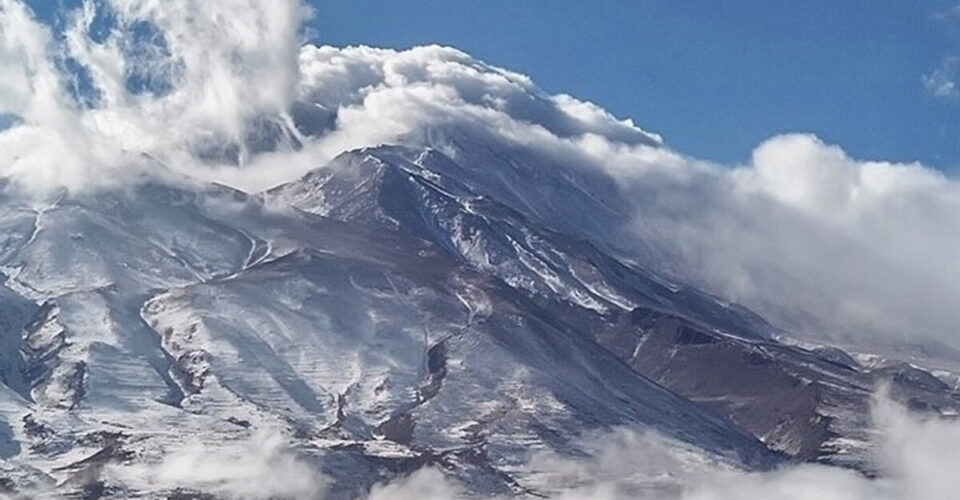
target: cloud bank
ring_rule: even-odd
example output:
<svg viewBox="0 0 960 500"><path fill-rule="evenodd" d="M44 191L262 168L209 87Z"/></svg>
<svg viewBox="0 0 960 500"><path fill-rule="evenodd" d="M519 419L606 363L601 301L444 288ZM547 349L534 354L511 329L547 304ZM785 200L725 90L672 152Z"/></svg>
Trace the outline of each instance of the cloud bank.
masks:
<svg viewBox="0 0 960 500"><path fill-rule="evenodd" d="M652 266L751 307L791 330L855 341L887 340L922 343L935 340L958 346L956 326L960 317L960 182L924 165L859 160L807 133L777 136L756 147L749 164L730 167L690 158L668 148L658 136L573 97L546 95L525 77L481 63L454 49L427 46L400 52L359 47L342 49L306 46L301 51L301 98L328 115L330 123L307 158L324 157L335 151L379 143L427 144L444 152L448 139L442 131L463 129L508 148L534 152L546 169L562 175L572 169L599 173L616 180L635 217L622 230L632 234L637 247L654 245L659 250Z"/></svg>

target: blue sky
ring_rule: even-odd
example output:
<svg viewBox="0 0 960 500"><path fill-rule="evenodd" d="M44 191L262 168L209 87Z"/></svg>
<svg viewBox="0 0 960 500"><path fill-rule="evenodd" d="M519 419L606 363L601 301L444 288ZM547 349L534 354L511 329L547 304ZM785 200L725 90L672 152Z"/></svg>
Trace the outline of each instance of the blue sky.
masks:
<svg viewBox="0 0 960 500"><path fill-rule="evenodd" d="M631 117L646 129L662 134L670 145L687 154L728 163L744 162L758 142L782 132L811 132L841 146L857 158L920 162L960 174L960 98L935 96L924 83L924 76L934 75L950 55L960 55L960 14L950 15L958 0L810 0L806 1L626 0L313 0L317 13L311 32L317 42L337 45L360 44L402 48L430 42L455 46L491 63L524 73L550 92L563 92L596 102L621 117ZM62 0L32 0L42 16Z"/></svg>

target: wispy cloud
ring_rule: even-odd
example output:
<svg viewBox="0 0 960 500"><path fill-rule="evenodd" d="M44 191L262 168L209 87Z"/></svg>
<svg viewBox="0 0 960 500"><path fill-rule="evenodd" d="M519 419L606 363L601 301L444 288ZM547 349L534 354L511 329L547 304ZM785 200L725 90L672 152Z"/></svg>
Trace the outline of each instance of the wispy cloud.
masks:
<svg viewBox="0 0 960 500"><path fill-rule="evenodd" d="M926 90L936 97L950 99L957 99L960 95L960 61L960 57L956 56L950 56L945 58L941 66L932 72L923 76L923 82Z"/></svg>
<svg viewBox="0 0 960 500"><path fill-rule="evenodd" d="M300 459L294 451L287 446L288 439L280 430L263 428L245 439L215 443L204 442L198 439L169 450L157 461L147 461L133 465L111 466L105 473L109 479L122 484L149 491L158 491L179 489L217 495L227 498L241 500L257 500L271 498L321 499L325 496L328 480L312 465Z"/></svg>
<svg viewBox="0 0 960 500"><path fill-rule="evenodd" d="M871 479L851 470L819 465L795 465L768 472L753 473L736 470L690 450L686 446L655 435L623 430L586 436L577 444L586 452L581 458L565 458L536 454L528 466L540 476L539 491L554 500L589 498L601 500L625 500L635 498L659 500L738 500L746 498L772 498L791 500L952 500L960 487L960 478L954 472L960 465L960 459L954 451L960 444L960 423L911 414L882 395L875 399L873 417L879 428L874 443L882 478ZM411 498L430 500L469 498L462 487L436 470L424 469L408 477L374 488L369 500L397 500Z"/></svg>
<svg viewBox="0 0 960 500"><path fill-rule="evenodd" d="M926 74L922 75L922 82L925 89L928 93L935 97L953 101L960 98L960 57L954 52L943 57L939 66ZM932 17L939 27L955 37L960 31L960 3L951 8L935 12Z"/></svg>

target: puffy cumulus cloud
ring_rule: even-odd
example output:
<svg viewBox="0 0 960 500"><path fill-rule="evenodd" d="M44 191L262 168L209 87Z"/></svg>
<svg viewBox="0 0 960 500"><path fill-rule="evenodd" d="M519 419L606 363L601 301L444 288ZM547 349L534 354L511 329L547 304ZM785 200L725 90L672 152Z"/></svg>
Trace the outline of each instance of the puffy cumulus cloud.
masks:
<svg viewBox="0 0 960 500"><path fill-rule="evenodd" d="M745 303L785 326L799 331L856 340L943 341L956 346L957 302L960 292L960 183L919 164L898 164L854 160L837 147L826 145L811 135L788 135L771 139L756 149L751 164L734 169L700 167L699 176L687 184L659 186L672 194L668 203L652 196L645 200L635 225L668 246L687 275L729 299ZM643 191L658 189L642 177L630 180ZM678 204L697 208L680 212L672 208Z"/></svg>
<svg viewBox="0 0 960 500"><path fill-rule="evenodd" d="M403 101L403 91L423 91L422 97L436 94L438 101L435 109L423 108L424 103L408 103L430 113L417 113L428 115L412 117L440 124L446 121L463 121L462 115L492 119L500 113L502 119L537 125L560 137L577 137L587 134L602 135L618 142L633 144L660 144L659 136L640 130L629 120L619 120L595 105L577 100L567 95L551 96L536 87L528 77L483 63L456 49L436 46L419 47L404 51L399 51L361 47L338 48L305 46L300 55L305 99L329 109L340 109L354 112L377 106L382 100ZM408 118L402 123L405 128L411 123ZM415 126L424 123L411 122Z"/></svg>

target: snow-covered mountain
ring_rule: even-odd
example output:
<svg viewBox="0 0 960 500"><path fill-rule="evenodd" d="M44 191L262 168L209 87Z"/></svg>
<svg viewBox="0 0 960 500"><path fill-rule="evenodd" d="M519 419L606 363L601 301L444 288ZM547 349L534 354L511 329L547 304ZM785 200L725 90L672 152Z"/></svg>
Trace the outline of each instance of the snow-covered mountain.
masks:
<svg viewBox="0 0 960 500"><path fill-rule="evenodd" d="M528 77L484 63L454 48L431 46L404 50L302 46L299 30L307 9L297 0L86 2L56 26L37 21L22 0L0 0L0 359L0 498L311 498L392 500L396 498L594 498L744 498L747 493L696 496L695 488L723 473L743 483L800 479L804 485L839 482L862 498L899 498L926 479L944 480L930 454L949 466L960 432L948 425L960 412L960 356L956 349L960 184L921 165L859 161L809 135L778 136L760 145L747 165L722 166L682 155L660 137L585 101L542 91ZM887 410L880 391L911 411L908 417ZM917 434L921 452L896 456Z"/></svg>
<svg viewBox="0 0 960 500"><path fill-rule="evenodd" d="M445 154L435 149L386 146L350 151L299 179L256 194L193 181L152 180L138 185L25 202L10 194L3 202L2 375L3 486L10 492L48 492L84 498L210 494L232 495L216 481L188 483L181 476L144 473L143 466L161 469L182 450L200 443L213 457L241 453L257 433L268 428L327 484L326 497L355 498L377 483L426 466L435 466L476 494L534 495L550 493L551 483L529 461L540 451L568 457L583 455L578 438L603 429L654 431L735 468L768 469L784 462L815 460L869 470L869 399L877 380L891 380L898 398L916 407L946 411L959 405L960 397L933 375L910 366L869 369L837 349L800 349L774 340L781 332L753 313L615 256L616 241L605 236L619 202L613 186L572 175L557 175L545 159L515 157L473 144Z"/></svg>

